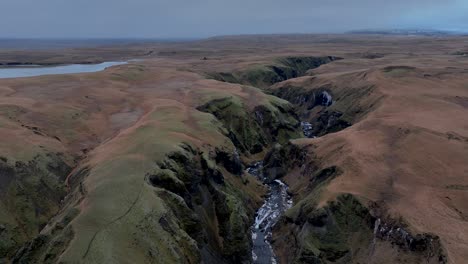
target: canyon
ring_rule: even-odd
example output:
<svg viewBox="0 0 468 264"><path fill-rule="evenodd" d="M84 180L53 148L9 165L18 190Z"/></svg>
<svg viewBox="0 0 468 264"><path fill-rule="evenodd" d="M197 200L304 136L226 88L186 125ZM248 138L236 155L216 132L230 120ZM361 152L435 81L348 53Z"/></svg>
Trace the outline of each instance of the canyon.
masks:
<svg viewBox="0 0 468 264"><path fill-rule="evenodd" d="M218 37L188 42L139 44L29 51L0 50L0 65L19 64L56 65L129 61L97 72L0 79L0 263L358 263L463 263L468 257L468 123L468 59L462 53L468 49L468 37L457 36L318 35L253 35Z"/></svg>

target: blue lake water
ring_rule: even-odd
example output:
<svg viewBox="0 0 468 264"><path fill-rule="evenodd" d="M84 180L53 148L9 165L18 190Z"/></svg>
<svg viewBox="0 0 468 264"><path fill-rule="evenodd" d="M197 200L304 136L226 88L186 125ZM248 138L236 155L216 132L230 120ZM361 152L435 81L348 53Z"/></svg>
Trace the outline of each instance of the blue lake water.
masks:
<svg viewBox="0 0 468 264"><path fill-rule="evenodd" d="M29 77L47 75L67 74L80 73L88 73L101 71L109 67L119 65L127 64L127 62L104 62L97 64L75 64L59 66L25 66L27 67L20 66L0 68L0 78L12 78Z"/></svg>

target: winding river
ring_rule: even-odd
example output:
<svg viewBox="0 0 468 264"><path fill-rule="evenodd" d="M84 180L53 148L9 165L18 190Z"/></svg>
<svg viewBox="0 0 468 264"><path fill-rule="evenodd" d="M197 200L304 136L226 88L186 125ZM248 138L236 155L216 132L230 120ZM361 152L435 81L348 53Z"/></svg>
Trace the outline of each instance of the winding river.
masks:
<svg viewBox="0 0 468 264"><path fill-rule="evenodd" d="M263 161L259 161L246 168L247 173L251 174L268 186L269 192L264 204L257 210L254 224L251 228L252 236L252 262L258 264L276 264L278 261L275 255L272 247L270 243L272 236L272 229L286 210L292 207L293 203L292 197L288 193L288 186L278 179L271 182L263 175ZM316 137L313 134L313 126L310 122L303 121L301 124L302 131L305 137L310 138ZM332 97L327 94L327 105L329 105Z"/></svg>
<svg viewBox="0 0 468 264"><path fill-rule="evenodd" d="M272 228L278 221L285 211L291 207L293 203L291 196L287 193L288 186L280 180L276 180L270 183L267 182L263 174L263 162L260 161L247 168L247 172L256 177L267 185L269 189L268 196L261 208L257 210L255 222L251 228L253 245L252 252L253 263L264 264L275 264L278 262L272 248L270 242L272 234Z"/></svg>
<svg viewBox="0 0 468 264"><path fill-rule="evenodd" d="M55 66L42 66L38 65L16 66L11 66L0 68L0 79L5 78L13 78L30 77L46 75L68 74L81 73L85 73L98 72L106 69L113 66L127 64L127 62L123 61L114 61L110 62L105 62L97 64L75 64Z"/></svg>

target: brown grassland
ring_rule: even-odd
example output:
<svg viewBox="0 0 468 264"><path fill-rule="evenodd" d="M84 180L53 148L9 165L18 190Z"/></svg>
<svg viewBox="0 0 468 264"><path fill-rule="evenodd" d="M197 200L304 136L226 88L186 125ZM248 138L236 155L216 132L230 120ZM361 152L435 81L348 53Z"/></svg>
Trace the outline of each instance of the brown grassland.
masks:
<svg viewBox="0 0 468 264"><path fill-rule="evenodd" d="M0 51L0 63L64 64L129 59L140 59L96 73L46 76L0 80L0 261L38 262L131 263L234 263L249 260L250 235L247 231L266 191L259 182L238 168L260 159L278 142L286 148L299 148L305 157L288 165L282 179L289 185L294 204L274 230L273 246L282 263L465 263L468 258L468 59L468 37L445 37L330 35L269 35L220 37L190 42L156 43L45 51ZM431 238L416 249L373 233L377 217L389 225L403 228L414 237L430 234ZM345 194L351 194L367 214L359 216L359 228L350 227L355 218L339 219L340 205L331 204ZM300 133L299 120L307 120L317 127L317 138L304 138ZM323 90L334 97L331 106L306 103ZM300 64L310 57L337 57L314 67ZM337 174L321 182L316 172L335 167ZM326 209L325 218L335 221L315 224L320 207ZM269 118L265 122L255 119L258 111ZM347 125L332 127L336 119ZM360 207L351 207L350 214L354 214ZM325 245L324 238L338 246ZM329 113L339 113L334 120ZM427 241L440 240L440 245Z"/></svg>

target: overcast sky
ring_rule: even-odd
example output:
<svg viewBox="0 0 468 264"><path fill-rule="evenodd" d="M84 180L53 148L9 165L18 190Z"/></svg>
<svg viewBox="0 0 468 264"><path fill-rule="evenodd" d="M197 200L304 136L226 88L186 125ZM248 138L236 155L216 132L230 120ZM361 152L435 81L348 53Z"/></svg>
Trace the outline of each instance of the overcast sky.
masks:
<svg viewBox="0 0 468 264"><path fill-rule="evenodd" d="M359 29L412 28L455 30L468 31L468 0L0 0L0 38L18 37L91 38L122 38L133 37L156 38L192 38L219 35L269 33L336 33Z"/></svg>

